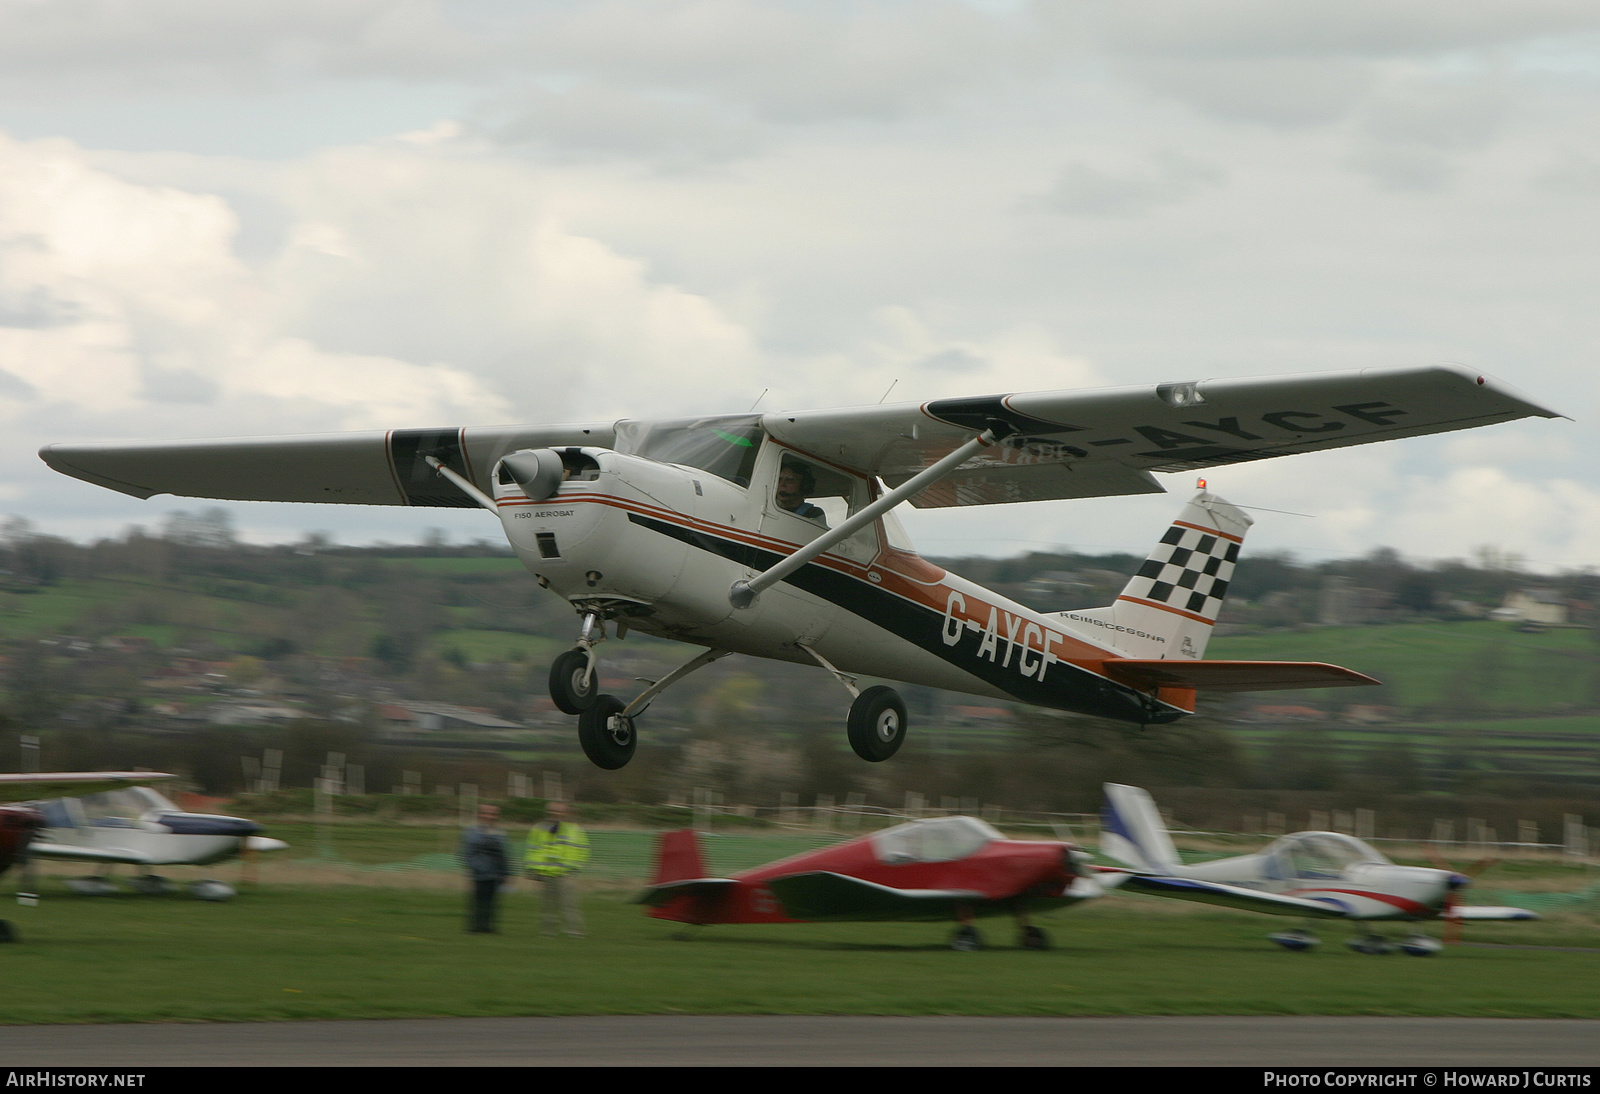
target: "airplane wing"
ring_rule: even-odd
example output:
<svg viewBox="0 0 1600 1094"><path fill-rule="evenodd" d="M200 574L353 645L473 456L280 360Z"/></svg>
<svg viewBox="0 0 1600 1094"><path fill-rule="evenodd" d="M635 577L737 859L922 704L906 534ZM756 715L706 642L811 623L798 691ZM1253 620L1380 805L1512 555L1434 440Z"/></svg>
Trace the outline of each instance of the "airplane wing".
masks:
<svg viewBox="0 0 1600 1094"><path fill-rule="evenodd" d="M1109 658L1104 663L1107 674L1140 688L1169 687L1191 687L1199 690L1224 692L1239 691L1290 690L1313 688L1380 685L1381 681L1349 669L1324 663L1304 662L1266 662L1211 660L1185 661L1181 660Z"/></svg>
<svg viewBox="0 0 1600 1094"><path fill-rule="evenodd" d="M711 898L719 897L737 884L737 880L720 878L699 878L660 883L652 885L630 898L629 903L644 904L654 907L662 907L684 896Z"/></svg>
<svg viewBox="0 0 1600 1094"><path fill-rule="evenodd" d="M812 872L771 879L765 883L791 919L813 921L908 920L944 920L952 917L958 905L991 900L986 894L969 890L898 889L831 872Z"/></svg>
<svg viewBox="0 0 1600 1094"><path fill-rule="evenodd" d="M1324 902L1296 897L1266 893L1242 887L1192 879L1140 874L1132 874L1118 887L1122 890L1216 905L1270 914L1325 918L1347 918L1342 910Z"/></svg>
<svg viewBox="0 0 1600 1094"><path fill-rule="evenodd" d="M355 433L164 442L55 444L41 448L40 457L55 471L140 498L163 494L213 499L473 508L477 505L424 461L429 454L487 491L492 468L501 457L519 449L559 446L612 447L615 435L612 422L573 425L396 430Z"/></svg>
<svg viewBox="0 0 1600 1094"><path fill-rule="evenodd" d="M175 775L158 772L108 772L5 773L0 773L0 802L29 801L65 796L80 796L97 793L120 787L174 779Z"/></svg>
<svg viewBox="0 0 1600 1094"><path fill-rule="evenodd" d="M974 433L996 424L1011 435L911 500L921 508L1156 492L1163 491L1150 472L1177 472L1491 424L1530 416L1561 417L1506 384L1454 365L1208 380L1141 387L1022 393L764 416L763 425L782 443L881 477L893 488L946 455Z"/></svg>
<svg viewBox="0 0 1600 1094"><path fill-rule="evenodd" d="M1454 910L1450 917L1475 921L1517 921L1536 920L1542 918L1535 913L1521 908L1465 905L1459 905Z"/></svg>
<svg viewBox="0 0 1600 1094"><path fill-rule="evenodd" d="M1140 387L1024 393L765 415L760 420L771 437L784 444L900 485L984 429L997 425L1008 436L911 500L918 508L1163 492L1150 472L1174 472L1557 414L1496 380L1451 365L1247 379L1204 380ZM273 438L48 445L39 454L56 471L143 499L161 493L213 499L457 507L475 504L424 461L431 455L487 492L491 470L499 457L518 449L570 445L615 446L617 422L566 425L415 429Z"/></svg>
<svg viewBox="0 0 1600 1094"><path fill-rule="evenodd" d="M155 861L151 856L133 849L104 847L91 848L75 845L35 842L28 847L28 854L33 857L71 861L96 862L117 864L150 865Z"/></svg>

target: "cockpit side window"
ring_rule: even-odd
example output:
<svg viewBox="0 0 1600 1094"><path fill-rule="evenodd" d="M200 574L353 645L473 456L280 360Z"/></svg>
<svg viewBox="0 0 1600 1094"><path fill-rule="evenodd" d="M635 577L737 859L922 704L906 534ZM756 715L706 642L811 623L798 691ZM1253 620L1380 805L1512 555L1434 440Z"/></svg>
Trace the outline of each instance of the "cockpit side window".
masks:
<svg viewBox="0 0 1600 1094"><path fill-rule="evenodd" d="M774 487L773 504L780 509L826 529L841 523L858 505L858 496L862 494L860 481L814 462L786 452L782 458Z"/></svg>
<svg viewBox="0 0 1600 1094"><path fill-rule="evenodd" d="M748 489L764 435L760 415L738 415L666 421L624 421L616 425L617 451L665 463L687 466L710 473Z"/></svg>

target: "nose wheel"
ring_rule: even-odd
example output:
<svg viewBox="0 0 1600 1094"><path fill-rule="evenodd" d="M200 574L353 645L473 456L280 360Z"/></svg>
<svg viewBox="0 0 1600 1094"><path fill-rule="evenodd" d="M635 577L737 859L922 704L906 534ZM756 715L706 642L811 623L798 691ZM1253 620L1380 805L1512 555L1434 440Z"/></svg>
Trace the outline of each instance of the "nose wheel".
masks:
<svg viewBox="0 0 1600 1094"><path fill-rule="evenodd" d="M552 664L549 676L550 695L557 708L570 715L579 715L596 703L598 683L591 668L592 652L582 648L574 648L558 656Z"/></svg>

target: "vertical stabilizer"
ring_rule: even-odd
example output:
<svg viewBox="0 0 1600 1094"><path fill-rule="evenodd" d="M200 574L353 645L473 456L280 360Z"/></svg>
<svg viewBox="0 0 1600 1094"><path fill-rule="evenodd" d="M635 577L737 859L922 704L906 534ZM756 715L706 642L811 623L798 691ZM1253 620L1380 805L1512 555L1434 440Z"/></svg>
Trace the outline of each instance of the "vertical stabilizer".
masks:
<svg viewBox="0 0 1600 1094"><path fill-rule="evenodd" d="M663 833L659 838L656 865L652 885L708 877L697 833L691 829L682 829Z"/></svg>
<svg viewBox="0 0 1600 1094"><path fill-rule="evenodd" d="M1179 868L1180 860L1152 798L1145 790L1132 786L1108 783L1103 786L1105 796L1101 820L1100 852L1139 871L1171 876Z"/></svg>
<svg viewBox="0 0 1600 1094"><path fill-rule="evenodd" d="M1111 607L1058 613L1060 618L1134 658L1171 659L1201 659L1231 582L1243 539L1253 521L1236 507L1203 490L1186 505Z"/></svg>

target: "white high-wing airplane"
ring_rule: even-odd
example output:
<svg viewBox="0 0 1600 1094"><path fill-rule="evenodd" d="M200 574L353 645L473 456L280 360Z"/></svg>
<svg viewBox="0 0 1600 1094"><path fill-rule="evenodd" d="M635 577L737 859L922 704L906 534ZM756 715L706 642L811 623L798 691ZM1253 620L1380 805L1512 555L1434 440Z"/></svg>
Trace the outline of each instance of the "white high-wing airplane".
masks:
<svg viewBox="0 0 1600 1094"><path fill-rule="evenodd" d="M1101 832L1101 853L1132 868L1115 886L1122 890L1285 916L1356 921L1415 921L1534 920L1537 914L1518 908L1465 905L1458 900L1471 879L1453 870L1399 866L1360 839L1334 832L1303 832L1282 836L1257 853L1184 866L1149 793L1137 787L1106 783ZM1300 928L1275 933L1268 938L1289 950L1304 951L1320 942L1311 930ZM1440 942L1415 930L1398 944L1406 953L1424 957L1439 952ZM1394 945L1381 935L1372 932L1349 939L1350 948L1369 954L1391 953Z"/></svg>
<svg viewBox="0 0 1600 1094"><path fill-rule="evenodd" d="M144 869L128 883L135 892L153 895L171 891L171 882L153 872L153 866L206 866L249 852L280 850L289 846L285 842L260 836L262 825L242 818L185 812L146 784L176 778L159 772L0 773L0 801L21 802L7 811L16 815L16 831L30 833L11 849L11 862L50 859L109 866L126 865ZM190 883L190 893L205 900L225 900L235 895L231 886L211 878ZM69 879L68 886L83 895L103 895L117 891L105 875ZM41 793L73 792L79 796L39 799ZM24 878L24 888L33 891L34 886ZM8 862L0 856L0 873Z"/></svg>
<svg viewBox="0 0 1600 1094"><path fill-rule="evenodd" d="M887 760L905 739L906 707L889 686L856 687L858 674L1152 725L1193 713L1196 690L1261 690L1375 683L1367 677L1328 665L1201 660L1250 520L1238 509L1203 491L1191 501L1114 604L1085 611L1037 612L947 572L916 555L890 509L902 502L937 507L1163 492L1151 472L1175 472L1555 414L1501 383L1461 368L1443 366L962 398L819 411L491 428L412 429L296 437L46 446L40 456L57 471L141 498L163 494L220 499L485 508L498 516L513 548L540 584L569 600L582 619L576 648L556 659L550 677L553 701L579 720L579 741L601 768L621 768L634 754L635 720L666 687L729 652L821 666L851 692L848 739L867 761ZM704 646L704 652L626 702L595 693L595 657L609 625Z"/></svg>

